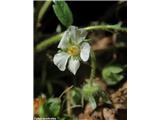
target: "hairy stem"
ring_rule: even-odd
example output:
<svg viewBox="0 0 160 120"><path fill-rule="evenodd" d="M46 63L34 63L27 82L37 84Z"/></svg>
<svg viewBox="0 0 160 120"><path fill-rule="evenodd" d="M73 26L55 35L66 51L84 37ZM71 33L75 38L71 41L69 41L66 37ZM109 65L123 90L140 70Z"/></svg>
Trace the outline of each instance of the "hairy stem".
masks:
<svg viewBox="0 0 160 120"><path fill-rule="evenodd" d="M40 52L44 50L53 44L59 41L63 35L63 33L61 33L56 35L55 35L45 40L44 40L38 44L35 48L35 52ZM127 29L125 28L123 28L117 25L98 25L96 26L91 26L82 28L80 29L84 29L88 31L95 30L102 30L109 31L113 30L127 32Z"/></svg>
<svg viewBox="0 0 160 120"><path fill-rule="evenodd" d="M92 85L95 78L96 68L96 61L95 52L94 54L93 50L91 50L91 70L90 79L91 85Z"/></svg>

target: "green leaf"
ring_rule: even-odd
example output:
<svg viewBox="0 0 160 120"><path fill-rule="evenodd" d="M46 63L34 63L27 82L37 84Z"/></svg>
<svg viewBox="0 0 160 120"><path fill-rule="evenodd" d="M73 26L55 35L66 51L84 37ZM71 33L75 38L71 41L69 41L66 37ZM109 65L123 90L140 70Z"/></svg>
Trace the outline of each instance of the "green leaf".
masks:
<svg viewBox="0 0 160 120"><path fill-rule="evenodd" d="M83 84L82 92L84 96L85 99L88 100L88 98L93 96L97 94L96 93L100 90L100 88L97 83L93 83L92 86L89 82L90 82L89 80L88 83L84 85Z"/></svg>
<svg viewBox="0 0 160 120"><path fill-rule="evenodd" d="M60 99L56 98L54 98L51 102L51 104L49 108L50 110L53 115L54 116L58 116L60 112L61 107L61 103L60 105L61 102Z"/></svg>
<svg viewBox="0 0 160 120"><path fill-rule="evenodd" d="M53 6L54 11L56 15L59 20L64 26L69 27L73 22L73 16L71 11L69 7L65 1L58 1L56 0L54 5Z"/></svg>
<svg viewBox="0 0 160 120"><path fill-rule="evenodd" d="M103 72L105 72L105 74L110 75L112 73L119 73L123 71L123 69L121 67L117 66L108 66L104 68Z"/></svg>
<svg viewBox="0 0 160 120"><path fill-rule="evenodd" d="M55 117L59 115L60 114L61 106L61 100L58 98L50 98L45 105L45 110L47 114L48 112L49 116Z"/></svg>
<svg viewBox="0 0 160 120"><path fill-rule="evenodd" d="M71 91L72 100L74 101L72 101L74 106L75 105L81 104L81 96L82 98L80 90L82 89L77 88L73 88Z"/></svg>
<svg viewBox="0 0 160 120"><path fill-rule="evenodd" d="M91 105L94 110L97 106L96 102L94 98L95 97L89 97L89 102Z"/></svg>
<svg viewBox="0 0 160 120"><path fill-rule="evenodd" d="M43 117L41 118L45 117L45 111L43 107L43 106L42 104L39 108L39 111L38 112L40 117Z"/></svg>
<svg viewBox="0 0 160 120"><path fill-rule="evenodd" d="M108 85L115 85L125 77L120 73L124 70L119 66L108 66L106 67L102 70L102 74L103 78Z"/></svg>

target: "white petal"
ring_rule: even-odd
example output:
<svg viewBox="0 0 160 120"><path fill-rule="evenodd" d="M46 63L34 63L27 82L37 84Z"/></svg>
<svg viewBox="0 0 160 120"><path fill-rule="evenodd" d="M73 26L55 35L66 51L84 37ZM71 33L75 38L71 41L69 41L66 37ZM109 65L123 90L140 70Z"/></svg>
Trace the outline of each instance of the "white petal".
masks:
<svg viewBox="0 0 160 120"><path fill-rule="evenodd" d="M64 71L66 69L66 65L69 57L70 57L67 53L63 52L60 52L56 54L53 59L54 64L62 71Z"/></svg>
<svg viewBox="0 0 160 120"><path fill-rule="evenodd" d="M70 26L68 30L70 35L71 40L74 44L78 44L84 40L87 34L87 31L83 29L78 29L78 27L72 26Z"/></svg>
<svg viewBox="0 0 160 120"><path fill-rule="evenodd" d="M75 59L72 57L71 58L69 61L68 68L70 71L71 72L75 75L77 71L80 66L80 64L79 60Z"/></svg>
<svg viewBox="0 0 160 120"><path fill-rule="evenodd" d="M90 55L90 45L86 42L82 43L82 44L80 48L81 50L80 56L81 58L84 62L88 60Z"/></svg>
<svg viewBox="0 0 160 120"><path fill-rule="evenodd" d="M71 25L68 29L69 34L72 41L74 42L76 39L76 32L78 31L78 27L72 26Z"/></svg>
<svg viewBox="0 0 160 120"><path fill-rule="evenodd" d="M83 41L86 37L88 32L87 31L83 29L79 29L77 33L77 42L79 43Z"/></svg>
<svg viewBox="0 0 160 120"><path fill-rule="evenodd" d="M69 38L68 34L69 36L68 31L65 31L59 43L58 48L63 48L61 49L67 48L69 39Z"/></svg>

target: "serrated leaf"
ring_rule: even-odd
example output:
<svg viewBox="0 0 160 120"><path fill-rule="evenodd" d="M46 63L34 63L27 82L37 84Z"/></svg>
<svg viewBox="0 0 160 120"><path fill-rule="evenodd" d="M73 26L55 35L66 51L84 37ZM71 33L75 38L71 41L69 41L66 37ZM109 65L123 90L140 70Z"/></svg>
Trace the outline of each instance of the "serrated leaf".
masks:
<svg viewBox="0 0 160 120"><path fill-rule="evenodd" d="M55 1L55 4L53 6L54 11L56 15L59 20L64 26L69 27L73 22L73 16L71 11L69 7L65 1Z"/></svg>
<svg viewBox="0 0 160 120"><path fill-rule="evenodd" d="M60 114L61 106L61 102L59 98L50 98L47 102L45 106L46 113L47 111L48 113L48 114L54 117L59 115Z"/></svg>
<svg viewBox="0 0 160 120"><path fill-rule="evenodd" d="M123 70L121 67L117 66L107 66L107 67L103 69L102 74L103 78L107 83L109 85L115 85L116 84L124 78L125 77L121 74L120 74Z"/></svg>

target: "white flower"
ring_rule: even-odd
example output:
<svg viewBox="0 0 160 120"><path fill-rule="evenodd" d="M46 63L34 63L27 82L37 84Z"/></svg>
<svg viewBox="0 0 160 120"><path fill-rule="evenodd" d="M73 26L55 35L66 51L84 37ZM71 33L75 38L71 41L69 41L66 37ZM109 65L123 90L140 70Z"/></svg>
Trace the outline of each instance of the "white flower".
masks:
<svg viewBox="0 0 160 120"><path fill-rule="evenodd" d="M55 55L53 59L54 64L62 71L64 71L66 68L68 62L68 69L75 75L77 71L80 66L80 62L81 60L85 62L89 59L90 51L90 44L85 41L84 41L87 35L87 31L80 29L74 26L70 26L67 31L65 31L63 36L58 46L59 49L60 47L60 51L56 54Z"/></svg>

